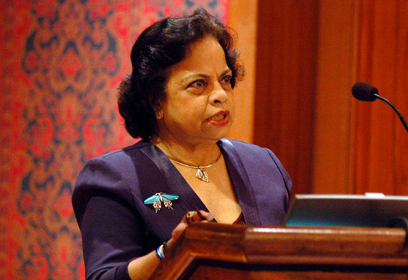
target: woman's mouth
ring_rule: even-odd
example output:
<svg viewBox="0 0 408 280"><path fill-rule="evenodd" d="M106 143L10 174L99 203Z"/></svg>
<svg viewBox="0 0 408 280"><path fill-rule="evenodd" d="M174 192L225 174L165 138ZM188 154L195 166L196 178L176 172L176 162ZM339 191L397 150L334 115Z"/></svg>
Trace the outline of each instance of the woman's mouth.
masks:
<svg viewBox="0 0 408 280"><path fill-rule="evenodd" d="M230 121L229 115L229 111L224 111L215 115L208 119L208 120L212 125L217 126L223 126L227 125Z"/></svg>
<svg viewBox="0 0 408 280"><path fill-rule="evenodd" d="M214 116L209 119L211 121L218 121L223 119L227 117L227 114L222 114Z"/></svg>

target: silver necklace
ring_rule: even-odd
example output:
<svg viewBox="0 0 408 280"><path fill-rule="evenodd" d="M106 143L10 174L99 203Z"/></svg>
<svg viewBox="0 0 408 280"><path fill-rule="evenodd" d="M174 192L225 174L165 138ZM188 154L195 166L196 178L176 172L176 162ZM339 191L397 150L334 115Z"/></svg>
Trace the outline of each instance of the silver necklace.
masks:
<svg viewBox="0 0 408 280"><path fill-rule="evenodd" d="M210 181L207 173L204 169L211 167L214 164L220 159L222 154L220 152L220 154L216 160L210 164L205 166L194 166L190 165L171 159L173 162L179 165L190 168L197 169L196 175L196 179L197 178L205 182L209 183Z"/></svg>

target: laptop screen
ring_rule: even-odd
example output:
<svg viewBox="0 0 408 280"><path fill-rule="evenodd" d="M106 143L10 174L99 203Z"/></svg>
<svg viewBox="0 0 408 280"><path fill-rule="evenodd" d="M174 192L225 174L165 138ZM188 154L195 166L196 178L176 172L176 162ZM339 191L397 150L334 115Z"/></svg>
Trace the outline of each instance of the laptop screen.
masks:
<svg viewBox="0 0 408 280"><path fill-rule="evenodd" d="M285 226L314 227L389 227L390 220L402 216L408 218L408 196L386 196L382 194L373 193L375 194L357 195L295 195L285 219Z"/></svg>

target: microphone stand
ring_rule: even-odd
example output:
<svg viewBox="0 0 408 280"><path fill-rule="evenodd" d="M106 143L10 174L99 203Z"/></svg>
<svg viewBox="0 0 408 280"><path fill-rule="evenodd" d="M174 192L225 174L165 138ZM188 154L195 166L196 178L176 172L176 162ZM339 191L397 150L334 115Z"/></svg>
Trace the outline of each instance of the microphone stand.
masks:
<svg viewBox="0 0 408 280"><path fill-rule="evenodd" d="M379 99L385 102L393 108L398 115L405 128L407 131L408 133L408 126L404 118L397 108L388 100L385 98L375 93L373 93L374 96Z"/></svg>

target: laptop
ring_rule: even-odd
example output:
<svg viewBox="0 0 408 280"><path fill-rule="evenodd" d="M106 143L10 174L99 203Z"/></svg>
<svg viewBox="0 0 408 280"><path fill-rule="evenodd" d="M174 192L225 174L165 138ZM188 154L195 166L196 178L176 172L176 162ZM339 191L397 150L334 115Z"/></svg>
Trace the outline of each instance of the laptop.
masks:
<svg viewBox="0 0 408 280"><path fill-rule="evenodd" d="M295 195L287 214L284 222L285 226L296 227L389 227L392 220L396 218L403 217L408 218L408 196L389 196L379 193L368 193L364 195L317 195L313 194L303 195Z"/></svg>

